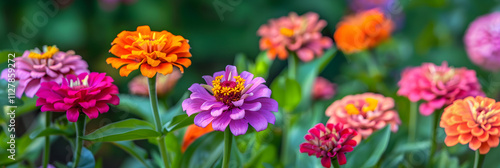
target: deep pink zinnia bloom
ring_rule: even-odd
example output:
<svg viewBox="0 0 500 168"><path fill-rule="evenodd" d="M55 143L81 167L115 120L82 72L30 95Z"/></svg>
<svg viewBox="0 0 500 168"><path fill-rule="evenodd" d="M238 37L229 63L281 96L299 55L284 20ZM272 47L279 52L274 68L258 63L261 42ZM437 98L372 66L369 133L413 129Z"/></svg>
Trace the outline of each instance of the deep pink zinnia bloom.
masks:
<svg viewBox="0 0 500 168"><path fill-rule="evenodd" d="M249 123L257 131L261 131L266 129L269 123L274 124L275 120L274 112L278 111L278 104L276 100L270 98L271 91L265 84L265 80L260 77L254 78L254 75L246 71L238 75L236 67L228 64L225 71L220 71L213 74L213 76L203 76L207 84L201 84L195 83L189 89L192 93L189 98L183 101L182 106L186 113L190 116L196 113L199 113L194 119L194 124L204 128L211 122L214 130L224 131L228 125L231 131L235 135L241 135L246 133Z"/></svg>
<svg viewBox="0 0 500 168"><path fill-rule="evenodd" d="M42 83L40 88L36 95L40 98L37 99L36 105L41 106L41 111L46 112L66 112L67 118L70 122L76 122L81 111L91 119L97 118L100 113L105 113L110 109L108 104L119 105L118 87L111 82L115 81L104 73L91 72L93 73L82 73L77 76L70 74L62 81L62 84L58 84L54 81Z"/></svg>
<svg viewBox="0 0 500 168"><path fill-rule="evenodd" d="M344 128L342 122L335 125L331 123L327 123L326 128L323 123L319 123L308 131L309 133L305 135L306 142L300 144L300 153L308 153L309 156L315 155L317 158L321 158L321 164L327 168L331 167L331 158L336 158L340 166L346 164L346 159L345 152L351 152L357 143L353 138L357 135L356 131L350 128Z"/></svg>
<svg viewBox="0 0 500 168"><path fill-rule="evenodd" d="M258 30L257 34L262 37L260 41L260 50L268 50L267 54L273 60L277 54L280 59L286 59L288 56L288 50L296 52L298 57L304 62L308 62L314 59L315 56L320 56L323 54L323 50L330 48L333 44L332 39L325 36L322 36L321 31L328 23L324 20L319 20L319 15L316 13L310 12L300 16L293 12L289 14L289 16L276 19L271 19L267 25L262 25Z"/></svg>
<svg viewBox="0 0 500 168"><path fill-rule="evenodd" d="M43 52L37 48L30 51L26 50L22 56L22 57L15 57L15 72L16 80L20 81L16 89L16 97L21 98L24 92L27 97L32 98L36 93L40 87L40 83L52 81L60 84L65 76L69 74L79 74L84 72L88 72L88 64L83 60L81 56L77 55L72 50L65 52L60 51L56 46L43 46ZM7 69L2 71L2 79L7 79Z"/></svg>
<svg viewBox="0 0 500 168"><path fill-rule="evenodd" d="M473 70L469 70L465 68L458 68L448 67L447 63L443 62L441 66L430 63L425 63L421 66L408 68L403 71L401 80L398 83L399 87L398 94L399 95L408 97L410 101L415 102L422 100L426 101L419 106L421 115L427 116L446 105L450 105L454 101L458 99L462 99L469 96L485 96L476 77L476 72Z"/></svg>
<svg viewBox="0 0 500 168"><path fill-rule="evenodd" d="M466 50L471 61L482 68L492 71L500 71L500 12L495 12L480 17L471 23L464 37L465 47L466 45Z"/></svg>
<svg viewBox="0 0 500 168"><path fill-rule="evenodd" d="M322 77L317 77L313 85L312 91L312 95L313 99L318 100L322 99L326 100L330 99L335 95L336 91L336 85L328 80Z"/></svg>
<svg viewBox="0 0 500 168"><path fill-rule="evenodd" d="M394 100L390 97L386 97L380 94L368 93L362 93L364 94L350 95L345 97L332 103L326 110L325 114L330 117L327 123L343 123L347 128L351 128L357 131L360 136L355 137L356 142L360 142L361 138L366 139L374 132L381 129L390 124L391 131L396 132L401 122L398 114L394 109Z"/></svg>

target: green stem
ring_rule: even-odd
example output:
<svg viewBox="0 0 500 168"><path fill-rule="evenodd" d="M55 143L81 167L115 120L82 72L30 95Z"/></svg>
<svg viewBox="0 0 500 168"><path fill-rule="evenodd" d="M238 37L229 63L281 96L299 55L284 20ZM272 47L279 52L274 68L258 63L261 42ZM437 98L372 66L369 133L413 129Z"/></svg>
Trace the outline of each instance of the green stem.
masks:
<svg viewBox="0 0 500 168"><path fill-rule="evenodd" d="M297 59L298 59L295 53L291 52L289 57L288 60L289 61L288 64L288 76L290 79L294 79L295 81L296 77L297 71L297 66L298 62Z"/></svg>
<svg viewBox="0 0 500 168"><path fill-rule="evenodd" d="M482 168L483 163L484 161L485 155L480 154L478 149L477 151L476 149L475 153L475 157L474 164L473 168Z"/></svg>
<svg viewBox="0 0 500 168"><path fill-rule="evenodd" d="M433 116L433 124L432 131L431 148L431 152L429 156L429 165L431 165L432 160L436 151L437 143L436 139L437 137L437 127L439 122L439 118L441 111L442 110L437 110L432 114Z"/></svg>
<svg viewBox="0 0 500 168"><path fill-rule="evenodd" d="M43 164L43 168L47 168L49 162L50 148L50 136L48 135L46 136L45 137L45 146L44 151ZM45 129L48 129L50 127L51 121L51 112L45 112Z"/></svg>
<svg viewBox="0 0 500 168"><path fill-rule="evenodd" d="M163 135L157 138L159 146L158 145L161 155L164 165L165 168L168 168L169 166L167 154L166 145L165 146L164 136L162 132L162 124L158 108L158 99L156 89L156 74L153 78L148 78L149 96L153 113L156 131Z"/></svg>
<svg viewBox="0 0 500 168"><path fill-rule="evenodd" d="M228 168L229 166L230 157L232 141L232 134L229 127L228 126L224 132L224 148L223 157L222 168Z"/></svg>
<svg viewBox="0 0 500 168"><path fill-rule="evenodd" d="M411 102L410 105L410 109L409 126L409 142L415 142L416 132L416 125L418 117L417 114L417 102Z"/></svg>
<svg viewBox="0 0 500 168"><path fill-rule="evenodd" d="M75 168L78 166L80 159L83 143L83 139L81 138L84 134L86 125L86 117L87 116L84 115L80 116L75 124L76 132L76 144L75 142L76 149L74 152L74 162L72 167Z"/></svg>
<svg viewBox="0 0 500 168"><path fill-rule="evenodd" d="M335 168L340 168L340 166L337 160L338 159L332 158L331 159L332 167Z"/></svg>

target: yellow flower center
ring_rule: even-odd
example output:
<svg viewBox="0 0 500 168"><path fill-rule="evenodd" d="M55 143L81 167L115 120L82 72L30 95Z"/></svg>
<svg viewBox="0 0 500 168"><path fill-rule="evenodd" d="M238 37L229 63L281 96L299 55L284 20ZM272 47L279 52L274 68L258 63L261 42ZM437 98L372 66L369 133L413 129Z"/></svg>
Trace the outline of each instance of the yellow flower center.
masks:
<svg viewBox="0 0 500 168"><path fill-rule="evenodd" d="M43 50L47 50L45 52L41 54L36 52L31 51L29 55L27 56L30 58L41 59L45 59L52 58L53 55L59 51L59 50L55 45L53 46L48 46Z"/></svg>
<svg viewBox="0 0 500 168"><path fill-rule="evenodd" d="M143 50L149 53L151 53L155 51L159 51L163 49L163 48L166 44L166 41L165 34L161 35L161 37L157 38L156 36L156 32L154 32L152 36L148 35L144 35L140 33L138 33L138 37L132 45Z"/></svg>
<svg viewBox="0 0 500 168"><path fill-rule="evenodd" d="M232 80L221 82L221 80L223 77L223 75L220 76L217 76L212 82L213 87L212 90L214 96L218 101L222 102L227 105L232 105L233 100L234 101L238 101L241 97L241 93L244 89L245 87L244 86L245 80L239 76L232 77L236 80L234 81L230 81Z"/></svg>
<svg viewBox="0 0 500 168"><path fill-rule="evenodd" d="M441 69L434 66L430 66L429 71L428 77L434 82L439 82L437 81L446 82L452 79L455 75L455 69L453 68L451 68L447 70Z"/></svg>
<svg viewBox="0 0 500 168"><path fill-rule="evenodd" d="M288 37L292 37L294 35L294 31L292 29L286 28L281 28L280 31L281 34L287 36Z"/></svg>
<svg viewBox="0 0 500 168"><path fill-rule="evenodd" d="M367 112L374 111L375 111L378 106L378 100L373 98L366 98L365 101L365 105L361 108L361 112L360 111L354 104L348 104L344 107L347 113L347 114L352 115L359 115L362 112L363 114Z"/></svg>

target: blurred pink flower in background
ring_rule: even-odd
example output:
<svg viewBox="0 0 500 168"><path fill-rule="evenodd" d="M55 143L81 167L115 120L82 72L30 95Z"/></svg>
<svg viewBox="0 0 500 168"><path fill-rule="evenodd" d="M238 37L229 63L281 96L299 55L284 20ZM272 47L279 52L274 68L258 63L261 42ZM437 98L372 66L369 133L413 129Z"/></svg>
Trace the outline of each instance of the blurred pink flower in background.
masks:
<svg viewBox="0 0 500 168"><path fill-rule="evenodd" d="M326 115L330 117L327 123L343 123L347 128L351 128L357 131L361 135L355 138L358 143L362 138L364 139L371 135L374 132L385 127L387 125L391 124L391 131L396 132L401 122L398 114L394 109L394 100L390 97L384 97L383 95L371 93L362 93L364 94L350 95L345 97L332 103L326 110Z"/></svg>
<svg viewBox="0 0 500 168"><path fill-rule="evenodd" d="M310 12L300 16L293 12L287 16L276 19L269 20L269 24L261 26L258 31L257 34L262 37L260 40L260 50L268 50L267 55L268 53L269 58L274 59L277 54L279 58L283 60L289 57L288 50L296 52L298 57L304 62L308 62L314 59L315 56L322 56L324 49L330 48L333 44L332 39L325 36L322 36L321 31L328 23L324 20L319 20L319 15L316 13Z"/></svg>
<svg viewBox="0 0 500 168"><path fill-rule="evenodd" d="M182 77L182 73L177 69L174 69L172 73L167 75L157 74L156 87L157 85L157 93L159 97L162 97L169 93L175 86L178 80ZM141 75L134 77L130 82L128 86L131 94L145 96L149 96L148 82L148 78L142 75Z"/></svg>
<svg viewBox="0 0 500 168"><path fill-rule="evenodd" d="M326 128L323 123L319 123L309 130L305 136L306 142L300 144L300 149L299 149L301 153L308 153L309 156L315 155L317 158L321 158L321 165L327 168L330 168L332 163L331 162L332 158L338 161L339 165L343 165L347 162L345 154L347 152L351 152L358 143L352 138L357 136L357 132L350 128L345 128L342 123L335 124L327 123Z"/></svg>
<svg viewBox="0 0 500 168"><path fill-rule="evenodd" d="M469 96L485 96L476 77L476 72L473 70L469 70L465 68L458 68L448 67L447 62L443 62L441 66L438 66L432 63L425 63L418 67L412 67L405 69L402 73L402 77L398 84L400 88L398 91L398 95L409 97L409 101L416 102L423 99L425 102L421 104L419 108L422 115L427 116L458 99L462 99Z"/></svg>
<svg viewBox="0 0 500 168"><path fill-rule="evenodd" d="M330 99L335 95L337 86L333 83L332 83L328 80L322 77L317 77L314 82L312 92L312 96L314 100L319 100L321 99L326 100Z"/></svg>
<svg viewBox="0 0 500 168"><path fill-rule="evenodd" d="M349 6L353 11L358 12L364 11L376 8L378 8L385 12L385 13L389 13L392 9L394 4L398 0L348 0L349 4Z"/></svg>
<svg viewBox="0 0 500 168"><path fill-rule="evenodd" d="M482 68L492 71L500 71L500 12L496 12L490 14L481 16L471 23L469 27L464 36L464 40L466 48L466 50L471 61Z"/></svg>
<svg viewBox="0 0 500 168"><path fill-rule="evenodd" d="M107 11L111 11L115 9L121 3L123 3L127 5L130 5L134 3L139 0L99 0L99 3L100 7Z"/></svg>
<svg viewBox="0 0 500 168"><path fill-rule="evenodd" d="M71 50L64 52L60 51L56 46L44 46L42 52L37 48L30 51L26 50L22 56L14 58L15 64L15 74L16 78L19 82L16 92L16 97L21 98L24 92L27 97L32 98L36 93L40 87L40 84L44 82L55 81L58 85L62 83L64 77L69 74L79 74L84 72L88 72L88 65L86 61L82 60L81 56L75 54L75 52ZM4 69L1 76L2 79L7 79L8 70Z"/></svg>

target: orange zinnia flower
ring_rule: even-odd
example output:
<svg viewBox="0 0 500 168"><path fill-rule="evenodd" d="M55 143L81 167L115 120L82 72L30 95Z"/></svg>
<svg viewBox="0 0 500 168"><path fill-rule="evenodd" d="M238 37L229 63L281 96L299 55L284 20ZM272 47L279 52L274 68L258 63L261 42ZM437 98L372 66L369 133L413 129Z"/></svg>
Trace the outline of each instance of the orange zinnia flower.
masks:
<svg viewBox="0 0 500 168"><path fill-rule="evenodd" d="M208 133L213 131L212 124L210 124L206 127L205 128L197 126L198 125L192 124L187 129L185 133L183 142L182 147L182 152L184 152L188 147L191 143L192 143L198 138Z"/></svg>
<svg viewBox="0 0 500 168"><path fill-rule="evenodd" d="M364 12L359 13L355 15L345 17L344 20L338 23L336 32L334 34L334 38L337 45L340 50L347 54L355 53L356 52L377 46L380 42L385 40L390 37L390 35L394 28L394 24L393 21L385 16L384 13L376 9L372 9Z"/></svg>
<svg viewBox="0 0 500 168"><path fill-rule="evenodd" d="M192 64L190 60L191 54L189 51L190 47L187 40L181 36L177 36L167 31L163 31L159 32L155 31L151 31L149 26L139 26L136 31L122 31L112 42L112 47L109 51L117 57L111 57L106 60L106 62L118 70L121 66L120 73L121 76L128 76L133 71L139 68L143 76L151 78L156 75L157 72L166 75L171 73L174 66L178 67L183 73L183 67L188 67Z"/></svg>
<svg viewBox="0 0 500 168"><path fill-rule="evenodd" d="M451 105L446 108L443 114L439 125L444 128L447 135L444 143L448 146L453 146L460 142L462 144L469 143L469 147L473 150L479 149L480 154L487 154L491 147L497 147L499 143L500 130L500 102L495 102L494 99L478 96L476 97L468 97L464 99L457 100Z"/></svg>

